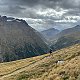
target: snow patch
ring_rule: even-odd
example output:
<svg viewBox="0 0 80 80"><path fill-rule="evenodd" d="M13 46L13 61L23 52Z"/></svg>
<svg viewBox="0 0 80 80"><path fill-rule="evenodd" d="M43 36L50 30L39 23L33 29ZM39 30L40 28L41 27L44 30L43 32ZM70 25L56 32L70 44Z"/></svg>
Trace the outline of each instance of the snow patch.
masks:
<svg viewBox="0 0 80 80"><path fill-rule="evenodd" d="M14 21L12 20L6 20L9 22Z"/></svg>
<svg viewBox="0 0 80 80"><path fill-rule="evenodd" d="M20 20L16 20L18 22L22 22Z"/></svg>

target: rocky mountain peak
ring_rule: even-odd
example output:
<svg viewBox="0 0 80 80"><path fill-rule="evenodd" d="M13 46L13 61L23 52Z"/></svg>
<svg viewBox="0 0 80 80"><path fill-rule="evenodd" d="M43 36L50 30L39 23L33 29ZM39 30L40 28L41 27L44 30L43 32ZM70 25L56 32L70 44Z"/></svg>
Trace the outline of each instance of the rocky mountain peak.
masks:
<svg viewBox="0 0 80 80"><path fill-rule="evenodd" d="M2 61L10 61L14 60L21 59L29 57L37 56L42 54L47 53L48 49L47 45L45 43L41 38L36 30L29 26L25 20L12 18L13 17L0 16L0 61L2 58Z"/></svg>
<svg viewBox="0 0 80 80"><path fill-rule="evenodd" d="M22 19L19 19L11 17L4 16L0 16L0 22L12 22L23 23L27 25L28 25L26 21Z"/></svg>

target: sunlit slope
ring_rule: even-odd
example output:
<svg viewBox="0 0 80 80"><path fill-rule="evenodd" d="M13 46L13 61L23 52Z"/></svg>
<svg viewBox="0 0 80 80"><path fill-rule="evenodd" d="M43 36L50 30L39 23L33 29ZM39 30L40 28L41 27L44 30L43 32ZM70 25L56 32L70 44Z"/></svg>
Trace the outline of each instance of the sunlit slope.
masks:
<svg viewBox="0 0 80 80"><path fill-rule="evenodd" d="M48 54L47 54L40 56L31 58L20 60L12 62L4 63L0 63L0 80L80 80L80 74L79 76L80 72L80 44L76 44L76 45L66 48L62 49L52 53L52 55Z"/></svg>

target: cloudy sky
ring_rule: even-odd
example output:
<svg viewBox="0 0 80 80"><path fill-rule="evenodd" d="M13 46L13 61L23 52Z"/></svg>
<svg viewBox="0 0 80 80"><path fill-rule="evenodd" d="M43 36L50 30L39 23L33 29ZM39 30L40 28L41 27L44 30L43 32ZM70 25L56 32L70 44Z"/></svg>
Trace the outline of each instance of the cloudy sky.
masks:
<svg viewBox="0 0 80 80"><path fill-rule="evenodd" d="M0 15L12 16L13 17L22 18L26 20L28 24L37 30L40 30L38 31L50 28L56 28L61 30L64 29L75 26L75 25L80 24L79 21L80 23L80 0L0 0Z"/></svg>

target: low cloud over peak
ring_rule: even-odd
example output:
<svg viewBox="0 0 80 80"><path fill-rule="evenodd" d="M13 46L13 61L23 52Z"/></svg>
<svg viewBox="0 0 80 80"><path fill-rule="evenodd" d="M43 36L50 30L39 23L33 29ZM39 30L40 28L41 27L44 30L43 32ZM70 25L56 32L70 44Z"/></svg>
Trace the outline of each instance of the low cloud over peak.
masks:
<svg viewBox="0 0 80 80"><path fill-rule="evenodd" d="M54 27L61 29L63 29L74 26L74 25L79 24L80 18L80 0L0 0L0 13L1 15L5 15L15 17L22 18L26 20L29 24L30 25L34 28L38 30L41 30Z"/></svg>

